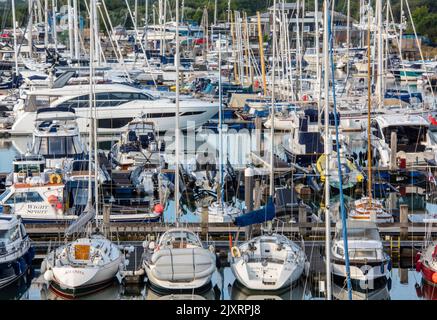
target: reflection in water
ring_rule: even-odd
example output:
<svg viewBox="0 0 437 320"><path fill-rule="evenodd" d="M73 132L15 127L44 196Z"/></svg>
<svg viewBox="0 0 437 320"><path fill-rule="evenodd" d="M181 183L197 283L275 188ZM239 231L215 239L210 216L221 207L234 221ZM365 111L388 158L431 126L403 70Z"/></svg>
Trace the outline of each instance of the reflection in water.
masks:
<svg viewBox="0 0 437 320"><path fill-rule="evenodd" d="M352 283L352 300L390 300L391 278L387 279L383 278L385 279L379 281L379 283L376 283L372 289L366 287L362 287L359 283ZM332 294L335 299L340 300L348 300L348 294L346 281L337 279L334 279L332 289Z"/></svg>
<svg viewBox="0 0 437 320"><path fill-rule="evenodd" d="M304 281L299 281L292 286L281 290L275 291L256 291L250 290L241 285L238 281L234 281L234 283L232 287L230 296L232 300L305 300L309 293L309 286L305 287Z"/></svg>
<svg viewBox="0 0 437 320"><path fill-rule="evenodd" d="M26 296L26 295L34 277L35 273L33 268L30 268L29 274L25 274L9 285L5 287L0 289L0 300L17 300L21 299Z"/></svg>
<svg viewBox="0 0 437 320"><path fill-rule="evenodd" d="M418 298L428 300L437 300L437 286L427 282L426 280L422 279L421 283L416 283L415 287L417 296Z"/></svg>

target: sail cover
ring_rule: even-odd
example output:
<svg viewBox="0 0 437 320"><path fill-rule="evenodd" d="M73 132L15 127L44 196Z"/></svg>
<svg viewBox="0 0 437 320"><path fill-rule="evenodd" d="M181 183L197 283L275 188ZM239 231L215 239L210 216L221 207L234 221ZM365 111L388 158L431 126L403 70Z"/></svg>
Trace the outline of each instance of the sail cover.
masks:
<svg viewBox="0 0 437 320"><path fill-rule="evenodd" d="M74 233L81 231L81 230L87 223L93 219L95 215L95 211L94 207L87 205L87 206L81 214L75 221L71 223L65 232L65 235L68 236Z"/></svg>
<svg viewBox="0 0 437 320"><path fill-rule="evenodd" d="M242 227L254 224L261 223L271 220L275 217L275 206L273 202L272 197L269 197L267 204L263 208L249 212L241 215L235 218L234 224L239 227Z"/></svg>

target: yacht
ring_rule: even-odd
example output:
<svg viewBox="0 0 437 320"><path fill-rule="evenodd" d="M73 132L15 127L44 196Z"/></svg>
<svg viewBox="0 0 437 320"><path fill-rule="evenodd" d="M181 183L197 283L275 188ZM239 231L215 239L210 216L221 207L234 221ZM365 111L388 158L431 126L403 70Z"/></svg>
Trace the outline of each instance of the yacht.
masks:
<svg viewBox="0 0 437 320"><path fill-rule="evenodd" d="M388 167L391 161L393 144L391 140L394 134L396 137L396 153L395 158L406 158L406 165L410 165L427 164L426 160L435 159L435 147L428 134L429 124L422 116L416 115L410 115L400 114L392 115L380 115L375 117L371 123L371 141L373 149L376 151L373 158L378 161L378 164L383 167Z"/></svg>
<svg viewBox="0 0 437 320"><path fill-rule="evenodd" d="M393 223L394 219L392 215L385 210L383 205L381 201L377 199L367 197L363 197L355 201L354 202L354 207L350 211L348 215L351 220L355 220L370 221L374 218L377 223Z"/></svg>
<svg viewBox="0 0 437 320"><path fill-rule="evenodd" d="M306 260L306 256L302 248L295 243L284 236L276 233L271 233L254 238L240 245L231 248L231 269L237 280L245 287L251 290L273 291L282 289L291 285L300 278L304 270Z"/></svg>
<svg viewBox="0 0 437 320"><path fill-rule="evenodd" d="M391 269L391 261L389 256L384 251L377 226L374 222L362 221L354 221L347 219L347 237L351 280L369 282L383 277L387 277ZM344 249L343 229L342 221L336 223L335 236L332 242L331 253L331 262L333 275L342 278L346 278L346 271Z"/></svg>
<svg viewBox="0 0 437 320"><path fill-rule="evenodd" d="M4 214L0 216L0 289L2 289L13 283L22 276L28 273L34 256L34 250L31 245L31 241L26 232L21 220L13 215L6 215Z"/></svg>
<svg viewBox="0 0 437 320"><path fill-rule="evenodd" d="M162 139L157 139L158 133L155 129L155 124L146 118L137 118L130 122L126 131L122 133L120 140L112 146L111 150L108 156L114 166L124 170L146 164L151 164L159 165L162 161L161 152L165 152L165 143Z"/></svg>
<svg viewBox="0 0 437 320"><path fill-rule="evenodd" d="M144 245L145 250L143 262L143 266L147 274L148 279L152 288L156 291L160 292L175 291L194 290L200 292L211 288L211 278L216 269L216 261L215 250L212 246L208 249L204 249L199 238L193 231L183 228L174 228L167 231L159 237L158 242L145 242Z"/></svg>
<svg viewBox="0 0 437 320"><path fill-rule="evenodd" d="M175 112L175 103L173 98L158 98L149 91L122 84L95 84L95 90L98 130L98 134L118 134L122 131L127 129L128 125L133 119L142 115L153 121L157 124L156 130L161 131L174 130ZM15 121L11 131L11 135L28 135L32 133L33 124L36 118L38 108L58 107L72 108L76 111L78 127L80 133L88 134L90 113L89 108L89 85L68 85L61 88L43 89L28 92L26 99L20 101L15 107ZM211 100L201 100L189 97L181 97L180 106L180 129L184 129L190 126L201 126L218 112L218 103Z"/></svg>
<svg viewBox="0 0 437 320"><path fill-rule="evenodd" d="M46 163L46 168L63 168L67 163L75 158L83 157L85 148L81 140L76 120L75 109L64 107L55 107L53 108L41 108L36 111L35 125L33 133L32 154L44 156Z"/></svg>
<svg viewBox="0 0 437 320"><path fill-rule="evenodd" d="M80 238L59 247L48 254L41 264L41 272L53 291L57 294L63 297L74 298L83 296L103 289L111 285L124 262L124 257L118 247L114 243L97 233L90 236L91 237Z"/></svg>

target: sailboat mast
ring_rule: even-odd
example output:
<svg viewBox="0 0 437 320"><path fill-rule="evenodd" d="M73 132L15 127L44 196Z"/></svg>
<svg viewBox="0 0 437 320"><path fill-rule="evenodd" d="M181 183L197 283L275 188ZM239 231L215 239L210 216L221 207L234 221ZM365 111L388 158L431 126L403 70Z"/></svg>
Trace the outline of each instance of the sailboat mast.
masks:
<svg viewBox="0 0 437 320"><path fill-rule="evenodd" d="M67 3L68 22L69 36L69 42L70 58L74 58L74 31L73 22L72 5L71 0L68 0Z"/></svg>
<svg viewBox="0 0 437 320"><path fill-rule="evenodd" d="M277 38L276 29L276 13L277 5L276 0L274 0L273 7L273 32L272 43L273 41L272 50L272 62L271 85L271 124L270 133L271 137L270 146L270 190L269 195L273 198L274 192L274 137L275 103L275 82L276 60L276 36Z"/></svg>
<svg viewBox="0 0 437 320"><path fill-rule="evenodd" d="M221 69L222 56L221 53L221 33L219 33L218 38L219 43L218 62L219 77L218 81L219 89L219 182L218 202L221 208L223 207L224 193L222 189L223 187L223 151L224 153L223 147L223 143L222 120L222 107L223 103L222 92Z"/></svg>
<svg viewBox="0 0 437 320"><path fill-rule="evenodd" d="M16 33L16 21L15 4L15 0L12 0L12 12L13 34L14 52L15 73L16 76L18 76L18 51Z"/></svg>
<svg viewBox="0 0 437 320"><path fill-rule="evenodd" d="M330 197L329 170L330 151L329 116L329 51L328 40L329 42L328 33L328 5L327 0L324 1L324 20L323 24L324 26L323 30L324 34L323 41L324 70L324 93L325 97L324 102L324 125L325 135L324 144L325 166L325 239L326 272L326 296L327 300L332 300L331 283L331 271L330 267L331 255L331 248L330 239L331 235L330 224Z"/></svg>
<svg viewBox="0 0 437 320"><path fill-rule="evenodd" d="M369 200L369 204L371 204L372 194L372 169L371 134L371 81L371 39L370 35L371 27L370 20L371 22L370 15L370 10L368 10L368 21L367 44L367 51L368 73L368 101L367 124L367 134L368 146L367 155L368 153L367 162L368 169L367 190Z"/></svg>
<svg viewBox="0 0 437 320"><path fill-rule="evenodd" d="M180 208L179 203L179 160L180 150L179 141L180 137L179 126L179 108L180 110L179 101L180 87L179 83L180 69L180 56L179 30L179 0L176 0L176 10L175 14L176 26L176 34L175 38L176 46L176 50L174 59L176 72L176 98L175 96L176 112L175 140L175 154L176 158L175 165L175 201L175 205L176 223L178 220L179 212Z"/></svg>
<svg viewBox="0 0 437 320"><path fill-rule="evenodd" d="M45 48L48 48L48 0L44 0L44 44ZM14 2L14 0L11 1Z"/></svg>
<svg viewBox="0 0 437 320"><path fill-rule="evenodd" d="M348 0L347 3L347 49L346 58L347 56L346 63L347 63L346 67L347 73L346 71L347 78L349 75L349 59L350 41L351 40L350 33L350 0Z"/></svg>
<svg viewBox="0 0 437 320"><path fill-rule="evenodd" d="M377 85L378 108L381 109L383 102L383 72L384 74L383 67L383 40L382 9L382 0L377 0L376 4L377 8L377 18L378 40L378 62Z"/></svg>
<svg viewBox="0 0 437 320"><path fill-rule="evenodd" d="M91 156L92 154L94 141L93 136L94 132L93 109L93 103L94 99L93 94L93 75L94 53L94 31L93 7L92 0L90 0L90 9L89 16L90 14L89 33L90 40L89 45L89 117L90 125L89 140L88 163L88 208L91 209L92 205L92 161Z"/></svg>
<svg viewBox="0 0 437 320"><path fill-rule="evenodd" d="M78 21L79 17L78 10L78 5L77 1L79 0L73 0L73 15L74 35L74 57L77 59L79 59L80 55L79 42L79 25Z"/></svg>

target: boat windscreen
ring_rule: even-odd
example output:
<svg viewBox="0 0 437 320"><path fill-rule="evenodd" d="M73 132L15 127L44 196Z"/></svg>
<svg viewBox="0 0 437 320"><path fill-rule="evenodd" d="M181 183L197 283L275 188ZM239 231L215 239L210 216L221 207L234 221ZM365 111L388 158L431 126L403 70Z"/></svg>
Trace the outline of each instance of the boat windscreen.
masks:
<svg viewBox="0 0 437 320"><path fill-rule="evenodd" d="M377 229L373 228L350 228L347 230L348 240L375 240L379 241L380 239L379 233ZM340 238L341 237L341 233L339 233Z"/></svg>

